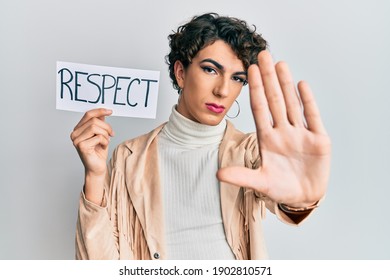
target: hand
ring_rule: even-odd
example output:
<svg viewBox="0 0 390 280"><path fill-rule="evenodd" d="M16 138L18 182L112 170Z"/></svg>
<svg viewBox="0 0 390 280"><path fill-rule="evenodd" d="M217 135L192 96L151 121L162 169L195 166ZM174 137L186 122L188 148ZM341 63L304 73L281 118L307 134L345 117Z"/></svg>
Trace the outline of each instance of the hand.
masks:
<svg viewBox="0 0 390 280"><path fill-rule="evenodd" d="M86 175L99 176L104 176L107 168L106 162L108 155L108 150L110 138L115 135L110 125L105 122L105 117L112 114L112 110L102 109L94 109L85 113L81 120L76 126L70 136L73 143L77 150L85 168Z"/></svg>
<svg viewBox="0 0 390 280"><path fill-rule="evenodd" d="M277 203L284 203L293 207L303 207L311 205L323 197L326 191L330 169L331 147L330 140L321 120L320 114L308 84L302 81L298 83L299 96L296 91L293 80L286 63L280 62L274 66L271 56L267 51L262 51L258 56L259 65L251 65L248 70L248 75L251 106L255 122L261 160L261 166L257 169L251 169L243 167L228 167L219 170L217 175L220 180L239 186L248 187L265 195Z"/></svg>

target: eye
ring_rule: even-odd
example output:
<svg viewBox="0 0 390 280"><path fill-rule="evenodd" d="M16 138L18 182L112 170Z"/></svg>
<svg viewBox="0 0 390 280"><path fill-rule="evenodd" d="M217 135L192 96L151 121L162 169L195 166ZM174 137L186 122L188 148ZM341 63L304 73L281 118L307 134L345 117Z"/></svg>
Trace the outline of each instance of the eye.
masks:
<svg viewBox="0 0 390 280"><path fill-rule="evenodd" d="M243 86L247 85L248 81L246 79L239 76L233 76L232 80L233 78L233 80L243 84Z"/></svg>
<svg viewBox="0 0 390 280"><path fill-rule="evenodd" d="M211 74L217 74L216 70L211 67L207 66L201 66L201 68L202 68L204 72Z"/></svg>

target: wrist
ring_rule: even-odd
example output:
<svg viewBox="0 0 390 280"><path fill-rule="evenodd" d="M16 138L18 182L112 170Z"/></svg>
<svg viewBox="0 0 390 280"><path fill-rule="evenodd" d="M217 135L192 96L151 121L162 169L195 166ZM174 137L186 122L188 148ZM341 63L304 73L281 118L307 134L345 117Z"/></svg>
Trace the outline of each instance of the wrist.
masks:
<svg viewBox="0 0 390 280"><path fill-rule="evenodd" d="M307 205L308 206L299 206L293 205L295 206L285 204L283 203L278 203L278 205L279 209L286 213L297 214L298 214L310 211L318 207L318 202L320 201L316 201L315 203Z"/></svg>
<svg viewBox="0 0 390 280"><path fill-rule="evenodd" d="M107 167L97 170L93 170L86 168L84 169L85 173L85 174L86 179L87 177L92 179L93 178L105 178L106 173L107 171Z"/></svg>
<svg viewBox="0 0 390 280"><path fill-rule="evenodd" d="M98 176L94 174L90 174L86 173L85 178L84 190L85 198L89 201L100 206L104 205L104 196L105 174L101 175Z"/></svg>

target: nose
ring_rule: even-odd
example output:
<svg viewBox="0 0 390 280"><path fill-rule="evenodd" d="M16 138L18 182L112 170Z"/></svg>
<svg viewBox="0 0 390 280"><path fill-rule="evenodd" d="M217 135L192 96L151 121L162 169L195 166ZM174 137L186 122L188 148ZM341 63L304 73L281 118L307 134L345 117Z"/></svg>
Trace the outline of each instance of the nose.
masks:
<svg viewBox="0 0 390 280"><path fill-rule="evenodd" d="M220 77L220 78L216 84L214 88L213 94L216 96L223 98L228 96L229 94L229 79L225 77Z"/></svg>

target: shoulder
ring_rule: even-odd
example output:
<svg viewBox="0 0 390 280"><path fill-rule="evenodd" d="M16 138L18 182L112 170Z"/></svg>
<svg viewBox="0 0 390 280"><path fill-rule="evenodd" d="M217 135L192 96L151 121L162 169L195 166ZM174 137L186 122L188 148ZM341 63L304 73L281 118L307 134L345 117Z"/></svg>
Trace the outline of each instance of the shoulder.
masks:
<svg viewBox="0 0 390 280"><path fill-rule="evenodd" d="M164 127L165 123L159 126L148 133L144 134L132 139L127 140L118 145L115 149L112 156L111 162L115 165L126 160L131 155L140 157L144 152L146 150L150 147L163 127Z"/></svg>
<svg viewBox="0 0 390 280"><path fill-rule="evenodd" d="M226 158L230 161L240 163L242 160L242 164L248 167L255 168L260 165L260 157L258 145L257 136L255 132L249 133L245 133L235 128L233 124L228 121L227 126L226 132L222 143L220 148L221 156Z"/></svg>
<svg viewBox="0 0 390 280"><path fill-rule="evenodd" d="M230 146L237 147L241 146L245 148L249 148L255 146L257 146L257 137L255 132L247 133L245 133L239 130L229 121L227 121L227 126L225 135L223 141L226 141L229 145Z"/></svg>

